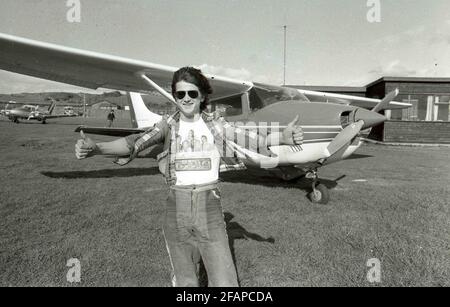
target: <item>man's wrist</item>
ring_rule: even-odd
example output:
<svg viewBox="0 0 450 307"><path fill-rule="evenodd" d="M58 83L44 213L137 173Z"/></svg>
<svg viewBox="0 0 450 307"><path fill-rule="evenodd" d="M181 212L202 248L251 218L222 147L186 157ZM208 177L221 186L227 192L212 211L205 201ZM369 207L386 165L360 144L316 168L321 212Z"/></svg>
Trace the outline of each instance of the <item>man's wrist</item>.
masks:
<svg viewBox="0 0 450 307"><path fill-rule="evenodd" d="M100 147L101 143L94 143L94 146L90 148L93 150L88 154L91 156L98 155L102 154L102 151Z"/></svg>

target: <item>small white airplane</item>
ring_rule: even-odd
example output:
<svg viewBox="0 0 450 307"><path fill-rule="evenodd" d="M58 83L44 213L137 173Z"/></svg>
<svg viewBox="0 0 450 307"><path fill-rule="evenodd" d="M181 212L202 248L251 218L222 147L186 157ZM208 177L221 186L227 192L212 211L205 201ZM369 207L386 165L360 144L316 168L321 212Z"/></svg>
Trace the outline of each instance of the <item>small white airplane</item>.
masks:
<svg viewBox="0 0 450 307"><path fill-rule="evenodd" d="M245 145L235 141L234 146L247 166L268 169L288 180L301 176L312 179L312 191L308 196L314 203L327 203L329 199L329 192L326 186L319 183L317 171L322 166L347 158L361 146L360 132L384 122L386 118L378 113L380 110L411 107L410 104L392 101L398 94L398 90L391 92L383 100L360 97L301 90L240 80L212 75L206 75L214 89L210 99L212 111L222 110L227 120L244 129L269 131L283 129L296 115L300 116L305 139L301 146L273 146L269 149L275 155L270 157L248 150ZM79 127L77 131L82 130L87 133L92 133L122 136L145 131L161 118L147 109L139 93L158 92L170 102L175 102L169 91L173 73L179 68L166 66L41 42L0 33L0 69L89 88L108 88L130 92L130 98L134 123L133 128L113 128ZM334 103L313 102L309 99L326 97Z"/></svg>
<svg viewBox="0 0 450 307"><path fill-rule="evenodd" d="M53 101L46 111L39 111L39 105L29 105L27 104L13 109L5 110L4 114L2 114L15 123L19 123L21 119L26 119L27 121L34 120L41 122L42 124L46 124L48 119L60 118L67 117L73 117L77 115L73 114L71 115L63 114L53 114L53 112L57 103L54 99L50 98Z"/></svg>

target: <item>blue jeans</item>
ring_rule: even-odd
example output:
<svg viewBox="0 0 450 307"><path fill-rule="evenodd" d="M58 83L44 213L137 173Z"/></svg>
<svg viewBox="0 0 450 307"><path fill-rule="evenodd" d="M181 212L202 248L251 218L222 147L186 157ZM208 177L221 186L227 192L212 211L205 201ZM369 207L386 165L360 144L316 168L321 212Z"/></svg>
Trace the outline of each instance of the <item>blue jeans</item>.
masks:
<svg viewBox="0 0 450 307"><path fill-rule="evenodd" d="M208 286L213 287L238 287L236 270L231 256L220 199L220 193L216 184L202 186L178 187L171 187L167 203L165 220L163 229L167 247L173 271L173 285L179 287L199 287L199 269L200 259L202 259L208 276Z"/></svg>

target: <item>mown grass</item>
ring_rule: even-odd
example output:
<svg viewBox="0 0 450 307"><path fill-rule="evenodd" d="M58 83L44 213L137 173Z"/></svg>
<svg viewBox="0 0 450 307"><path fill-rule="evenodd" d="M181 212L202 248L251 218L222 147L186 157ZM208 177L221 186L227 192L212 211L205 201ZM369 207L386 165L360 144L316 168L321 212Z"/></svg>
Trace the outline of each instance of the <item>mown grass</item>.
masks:
<svg viewBox="0 0 450 307"><path fill-rule="evenodd" d="M228 224L229 236L242 286L450 286L450 275L449 148L419 148L364 145L354 158L323 168L319 175L332 190L329 206L312 205L305 197L310 183L303 181L286 183L255 171L229 173L223 176L222 189L224 211L234 216ZM81 286L170 286L170 265L161 231L167 188L152 159L139 159L121 169L108 158L96 157L82 161L75 160L73 149L77 136L73 131L78 119L53 120L47 125L25 123L18 125L0 120L0 168L1 172L0 201L0 286L73 286L66 279L68 258L78 258L81 263ZM371 257L381 260L382 283L370 284L365 276L369 270L366 263ZM89 124L104 125L104 121L90 120ZM104 136L95 140L107 140Z"/></svg>

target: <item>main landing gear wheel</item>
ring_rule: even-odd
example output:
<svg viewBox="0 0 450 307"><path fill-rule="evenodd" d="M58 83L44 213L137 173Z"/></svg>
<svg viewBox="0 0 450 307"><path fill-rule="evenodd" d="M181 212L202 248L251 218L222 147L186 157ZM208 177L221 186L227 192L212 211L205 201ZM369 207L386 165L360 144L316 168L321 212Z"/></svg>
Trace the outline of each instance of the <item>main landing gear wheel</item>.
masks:
<svg viewBox="0 0 450 307"><path fill-rule="evenodd" d="M325 204L329 202L330 197L328 188L323 184L319 184L318 179L317 170L311 170L311 171L307 173L306 178L308 178L312 179L312 192L308 193L308 197L312 203Z"/></svg>

